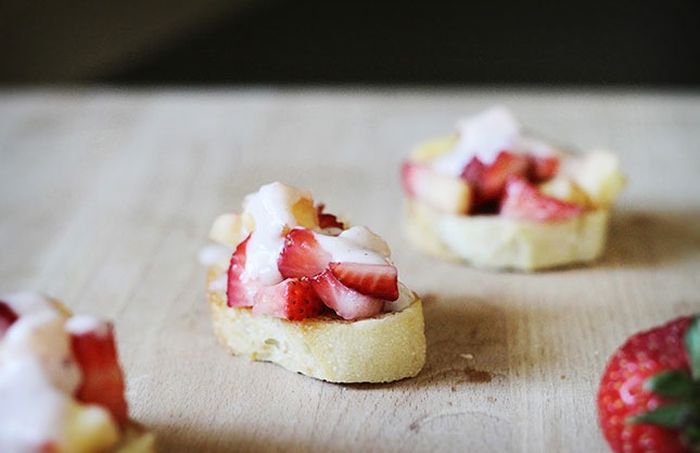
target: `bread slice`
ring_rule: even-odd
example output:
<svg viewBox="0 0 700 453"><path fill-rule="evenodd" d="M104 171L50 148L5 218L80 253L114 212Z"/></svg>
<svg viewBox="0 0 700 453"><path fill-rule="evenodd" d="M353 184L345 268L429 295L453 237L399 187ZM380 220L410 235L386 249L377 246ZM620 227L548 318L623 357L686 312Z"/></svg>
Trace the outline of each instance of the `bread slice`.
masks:
<svg viewBox="0 0 700 453"><path fill-rule="evenodd" d="M570 220L551 222L533 222L513 220L498 216L473 216L455 215L439 211L421 202L408 199L406 203L405 214L406 233L409 240L422 250L438 257L459 261L466 261L478 267L486 268L531 271L559 266L593 261L601 255L604 249L609 218L609 210L600 208L587 212Z"/></svg>
<svg viewBox="0 0 700 453"><path fill-rule="evenodd" d="M389 382L417 375L425 363L426 348L422 303L417 296L410 306L399 312L383 314L374 318L352 321L331 317L319 317L296 322L268 316L253 316L251 308L232 308L227 306L225 293L217 290L208 290L208 300L213 320L214 331L220 343L235 355L247 356L251 360L273 362L289 370L333 383L374 383ZM209 284L221 274L222 270L212 265L208 273Z"/></svg>

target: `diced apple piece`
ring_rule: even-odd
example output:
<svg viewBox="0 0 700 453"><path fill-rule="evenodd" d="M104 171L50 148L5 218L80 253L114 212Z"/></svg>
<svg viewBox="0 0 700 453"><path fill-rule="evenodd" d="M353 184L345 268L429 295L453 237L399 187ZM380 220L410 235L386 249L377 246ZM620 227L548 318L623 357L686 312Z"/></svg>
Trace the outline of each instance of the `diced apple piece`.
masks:
<svg viewBox="0 0 700 453"><path fill-rule="evenodd" d="M452 149L456 143L458 138L457 135L451 135L449 136L443 137L419 144L411 154L411 160L415 162L426 162L434 158L446 153Z"/></svg>
<svg viewBox="0 0 700 453"><path fill-rule="evenodd" d="M120 436L119 429L108 411L97 405L72 403L69 407L66 417L66 431L64 441L62 446L65 451L80 453L84 452L109 451L117 444Z"/></svg>
<svg viewBox="0 0 700 453"><path fill-rule="evenodd" d="M317 209L314 205L313 200L301 197L295 204L291 206L291 212L294 217L300 226L311 229L318 228L319 225L318 220L318 213Z"/></svg>
<svg viewBox="0 0 700 453"><path fill-rule="evenodd" d="M586 193L593 204L600 207L607 207L613 203L625 185L625 179L619 170L619 165L617 157L612 153L604 151L595 151L588 154L579 161L574 163L570 171L570 175L575 181Z"/></svg>
<svg viewBox="0 0 700 453"><path fill-rule="evenodd" d="M557 199L584 207L591 207L592 205L585 191L584 191L574 182L570 178L562 177L558 177L538 186L539 191L546 195L553 197Z"/></svg>
<svg viewBox="0 0 700 453"><path fill-rule="evenodd" d="M230 213L224 214L217 217L212 226L209 234L209 238L216 242L233 247L243 241L254 228L254 219L249 215L245 213L241 214Z"/></svg>
<svg viewBox="0 0 700 453"><path fill-rule="evenodd" d="M424 202L444 212L456 214L463 214L469 211L471 199L470 186L463 180L440 174L423 165L412 162L405 162L402 168L402 180L404 189L408 195Z"/></svg>

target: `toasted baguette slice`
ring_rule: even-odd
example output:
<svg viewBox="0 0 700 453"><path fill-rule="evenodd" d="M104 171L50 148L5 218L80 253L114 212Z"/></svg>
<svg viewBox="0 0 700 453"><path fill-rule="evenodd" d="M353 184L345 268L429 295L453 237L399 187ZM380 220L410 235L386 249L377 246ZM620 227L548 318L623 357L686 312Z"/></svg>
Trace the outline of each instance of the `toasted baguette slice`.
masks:
<svg viewBox="0 0 700 453"><path fill-rule="evenodd" d="M389 382L417 375L425 363L426 345L421 301L417 296L412 304L400 312L383 314L374 318L352 321L328 317L313 318L302 321L292 321L266 316L253 316L250 308L232 308L227 306L224 292L208 290L208 300L213 319L214 331L220 343L235 355L244 355L252 360L273 362L289 370L333 383L372 383ZM207 274L210 283L222 270L212 266Z"/></svg>
<svg viewBox="0 0 700 453"><path fill-rule="evenodd" d="M416 200L407 200L405 212L407 237L416 245L424 251L439 257L459 261L466 261L478 267L530 271L577 263L589 262L601 256L605 243L609 214L607 209L595 209L569 220L552 222L532 222L512 220L499 216L467 216L444 213Z"/></svg>

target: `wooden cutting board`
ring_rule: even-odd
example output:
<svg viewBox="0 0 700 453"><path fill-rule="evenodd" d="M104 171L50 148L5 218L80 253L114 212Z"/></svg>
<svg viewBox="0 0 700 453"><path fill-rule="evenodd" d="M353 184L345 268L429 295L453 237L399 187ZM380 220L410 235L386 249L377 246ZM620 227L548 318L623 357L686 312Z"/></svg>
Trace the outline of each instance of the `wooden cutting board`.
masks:
<svg viewBox="0 0 700 453"><path fill-rule="evenodd" d="M0 93L0 278L3 290L37 289L64 299L71 308L115 319L121 355L128 377L128 397L134 417L157 432L161 451L606 451L596 424L594 397L599 375L609 354L631 333L700 308L700 95L681 93L487 91L288 91L258 89L190 92L164 91L7 91ZM429 360L419 377L387 385L334 385L293 374L278 367L229 356L214 341L204 300L204 271L196 261L212 220L220 212L237 210L245 194L274 179L311 189L331 210L372 228L390 242L402 280L424 296ZM595 266L534 274L492 273L427 258L411 248L401 234L398 165L415 142L450 131L456 119L496 103L509 105L531 129L582 150L600 146L618 151L630 182L614 216L607 255Z"/></svg>

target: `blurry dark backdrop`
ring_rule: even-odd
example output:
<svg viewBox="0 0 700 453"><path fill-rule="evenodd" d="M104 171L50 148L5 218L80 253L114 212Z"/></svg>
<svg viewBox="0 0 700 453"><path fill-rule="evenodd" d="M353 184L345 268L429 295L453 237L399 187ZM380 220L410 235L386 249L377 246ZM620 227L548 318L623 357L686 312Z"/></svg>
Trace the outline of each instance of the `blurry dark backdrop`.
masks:
<svg viewBox="0 0 700 453"><path fill-rule="evenodd" d="M637 0L532 2L514 0L444 1L340 1L204 0L188 2L153 0L112 2L13 0L0 0L0 83L36 83L199 84L471 84L700 86L700 0L651 2Z"/></svg>

